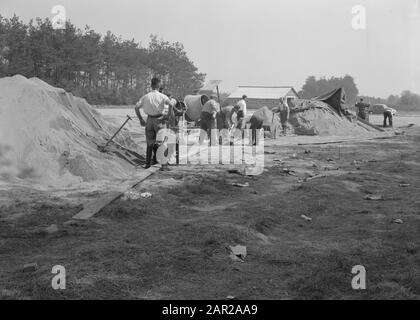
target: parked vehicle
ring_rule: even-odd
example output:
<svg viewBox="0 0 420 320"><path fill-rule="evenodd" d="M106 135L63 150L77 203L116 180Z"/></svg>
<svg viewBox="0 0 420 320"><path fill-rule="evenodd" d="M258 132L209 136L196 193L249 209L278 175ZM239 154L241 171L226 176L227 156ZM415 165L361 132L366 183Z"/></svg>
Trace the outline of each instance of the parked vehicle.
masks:
<svg viewBox="0 0 420 320"><path fill-rule="evenodd" d="M397 115L397 110L388 106L384 104L377 104L370 107L369 112L371 114L383 114L385 110L389 109L392 111L392 115L394 116Z"/></svg>

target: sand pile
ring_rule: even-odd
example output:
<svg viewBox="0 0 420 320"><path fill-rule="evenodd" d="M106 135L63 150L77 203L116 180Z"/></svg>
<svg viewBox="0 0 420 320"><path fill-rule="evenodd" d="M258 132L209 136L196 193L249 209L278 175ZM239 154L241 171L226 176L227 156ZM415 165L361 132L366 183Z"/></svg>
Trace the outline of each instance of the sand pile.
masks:
<svg viewBox="0 0 420 320"><path fill-rule="evenodd" d="M117 129L113 124L107 122L83 99L74 96L61 89L55 88L36 78L28 79L21 76L0 79L0 181L16 181L23 180L48 186L64 186L85 181L125 178L130 176L133 166L128 162L118 157L114 154L102 153L98 151L98 145L106 144L106 138L110 138ZM125 129L115 140L123 146L142 153L133 142L129 133Z"/></svg>
<svg viewBox="0 0 420 320"><path fill-rule="evenodd" d="M291 109L290 119L289 121L293 128L294 132L298 135L328 135L343 136L367 134L371 131L376 131L375 129L358 125L356 121L352 121L347 117L341 116L336 112L327 104L323 102L315 100L297 100L293 102L294 106Z"/></svg>

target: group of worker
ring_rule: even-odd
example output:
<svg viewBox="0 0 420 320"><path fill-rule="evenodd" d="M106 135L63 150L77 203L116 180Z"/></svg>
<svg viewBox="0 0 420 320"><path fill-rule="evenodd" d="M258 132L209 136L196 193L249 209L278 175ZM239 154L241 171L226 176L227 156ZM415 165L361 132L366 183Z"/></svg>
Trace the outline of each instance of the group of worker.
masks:
<svg viewBox="0 0 420 320"><path fill-rule="evenodd" d="M135 112L140 121L141 125L145 126L147 147L146 152L146 160L145 169L149 169L153 165L158 164L157 154L158 150L157 138L160 130L174 126L178 124L179 116L186 111L179 108L179 103L176 99L172 98L170 94L166 95L162 92L160 79L155 77L151 82L151 91L142 97L135 106ZM235 128L239 130L243 133L246 125L247 105L247 96L243 95L241 99L233 106L229 106L221 107L217 101L217 97L212 95L208 101L203 105L202 109L200 125L201 130L200 143L204 142L207 136L212 144L221 142L219 134L213 135L214 132L229 132ZM280 105L275 112L279 112L282 126L285 133L290 113L286 100L280 99ZM259 119L257 110L251 119L251 130L255 131L263 128L264 122L263 118ZM147 121L143 119L140 109L147 115ZM232 120L236 114L236 123ZM168 170L166 165L161 168ZM255 139L252 139L253 144Z"/></svg>
<svg viewBox="0 0 420 320"><path fill-rule="evenodd" d="M215 135L212 133L219 132L224 129L229 131L235 128L241 130L243 130L245 126L245 118L247 111L247 103L246 105L247 96L243 95L241 100L240 100L233 106L229 106L221 107L217 101L217 97L215 95L211 95L209 100L203 105L200 123L201 132L200 139L200 143L203 143L207 135L210 141L210 144L217 144L219 140L219 134ZM233 117L236 113L236 126L233 121Z"/></svg>
<svg viewBox="0 0 420 320"><path fill-rule="evenodd" d="M365 103L363 98L360 99L360 100L355 106L357 110L357 116L361 119L369 122L369 116L371 111L371 107L370 104ZM393 110L387 106L384 105L383 115L384 117L383 127L386 128L389 122L389 127L393 127Z"/></svg>

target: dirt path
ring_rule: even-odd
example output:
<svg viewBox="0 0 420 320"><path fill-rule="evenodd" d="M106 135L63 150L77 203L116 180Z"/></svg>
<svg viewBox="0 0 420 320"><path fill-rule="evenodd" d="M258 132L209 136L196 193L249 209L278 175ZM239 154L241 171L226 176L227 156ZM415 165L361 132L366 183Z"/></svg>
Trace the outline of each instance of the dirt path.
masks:
<svg viewBox="0 0 420 320"><path fill-rule="evenodd" d="M0 216L27 211L31 213L12 220L0 220L0 298L16 298L183 299L223 299L230 295L243 299L343 299L371 299L420 298L420 201L417 196L420 192L420 130L411 127L406 134L393 139L314 146L269 146L267 150L275 153L266 155L266 170L262 176L248 177L228 173L225 166L176 166L169 172L160 172L138 187L139 192L152 192L152 198L132 201L116 200L89 221L63 225L81 208L76 205L55 199L44 200L41 194L34 194L32 200L16 202L0 208ZM368 290L360 292L351 289L351 268L362 264L367 270ZM67 274L67 289L60 292L51 289L51 268L57 264L65 266ZM246 245L248 253L244 263L230 260L228 246ZM37 272L24 273L20 270L24 264L33 262L39 265ZM364 201L367 194L381 194L384 201ZM47 234L44 228L57 223L59 232ZM250 183L248 188L235 187L231 183ZM395 219L401 219L403 224L391 223ZM310 222L303 219L302 215L312 218Z"/></svg>

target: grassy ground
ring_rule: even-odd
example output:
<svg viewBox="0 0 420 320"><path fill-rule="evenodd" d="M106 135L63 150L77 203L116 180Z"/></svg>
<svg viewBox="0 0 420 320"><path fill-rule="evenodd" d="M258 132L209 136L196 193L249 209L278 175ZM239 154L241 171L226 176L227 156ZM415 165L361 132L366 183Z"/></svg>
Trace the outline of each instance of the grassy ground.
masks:
<svg viewBox="0 0 420 320"><path fill-rule="evenodd" d="M420 133L412 129L408 135L385 140L348 144L273 148L276 154L267 156L267 170L263 175L250 178L227 173L226 166L180 167L168 172L160 172L138 187L138 191L147 191L153 194L152 199L131 201L118 200L106 207L91 221L63 226L81 208L55 200L16 203L0 209L1 216L22 211L28 213L14 220L0 219L0 297L6 299L223 299L230 295L243 299L418 299L420 295L420 201L418 197L420 190ZM367 291L354 291L351 287L351 268L356 265L364 265L367 271ZM55 265L64 265L67 273L67 290L57 292L51 288L51 268ZM243 263L230 260L228 247L237 244L247 246L248 255ZM25 273L20 270L25 263L38 262L38 271ZM384 201L364 201L365 194L382 194ZM58 233L48 234L43 229L54 223L60 227ZM300 180L315 174L324 174L328 176L305 182ZM250 188L240 188L232 186L233 182L249 182ZM284 168L294 169L296 176L285 173ZM310 223L301 218L303 214L313 219ZM403 224L391 223L396 218L404 220ZM402 189L401 183L411 185Z"/></svg>

